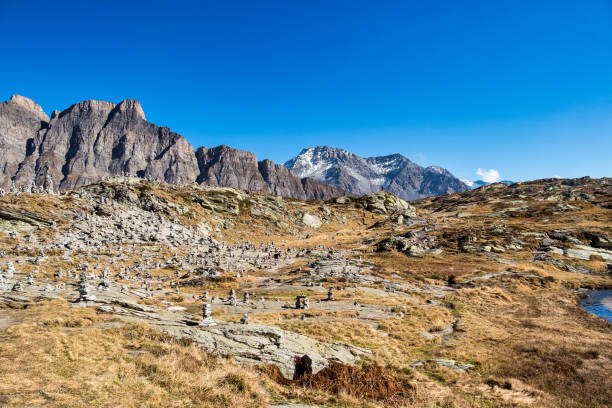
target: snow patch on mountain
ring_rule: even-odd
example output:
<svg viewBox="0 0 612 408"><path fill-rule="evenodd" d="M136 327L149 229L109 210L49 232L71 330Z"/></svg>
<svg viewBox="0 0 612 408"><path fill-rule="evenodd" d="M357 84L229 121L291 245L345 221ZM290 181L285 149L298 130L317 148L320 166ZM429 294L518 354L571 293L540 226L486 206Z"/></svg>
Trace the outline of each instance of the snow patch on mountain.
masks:
<svg viewBox="0 0 612 408"><path fill-rule="evenodd" d="M469 187L472 188L474 186L475 182L471 180L464 179L460 179L461 181Z"/></svg>
<svg viewBox="0 0 612 408"><path fill-rule="evenodd" d="M461 181L465 184L471 189L475 189L481 187L485 185L493 184L494 183L489 183L482 180L468 180L462 179ZM503 180L495 182L498 183L503 183L509 185L513 184L515 182L508 180Z"/></svg>
<svg viewBox="0 0 612 408"><path fill-rule="evenodd" d="M446 169L444 169L438 166L430 166L425 169L430 170L436 172L440 174L444 174L445 171L446 173Z"/></svg>

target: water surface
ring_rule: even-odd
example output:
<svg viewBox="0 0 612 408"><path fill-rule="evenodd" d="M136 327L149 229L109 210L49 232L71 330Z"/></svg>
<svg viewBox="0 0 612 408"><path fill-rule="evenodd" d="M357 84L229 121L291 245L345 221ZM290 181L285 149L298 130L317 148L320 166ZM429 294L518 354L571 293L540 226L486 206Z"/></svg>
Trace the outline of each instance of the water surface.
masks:
<svg viewBox="0 0 612 408"><path fill-rule="evenodd" d="M588 292L588 297L581 301L581 306L588 312L604 318L612 323L612 290L597 290Z"/></svg>

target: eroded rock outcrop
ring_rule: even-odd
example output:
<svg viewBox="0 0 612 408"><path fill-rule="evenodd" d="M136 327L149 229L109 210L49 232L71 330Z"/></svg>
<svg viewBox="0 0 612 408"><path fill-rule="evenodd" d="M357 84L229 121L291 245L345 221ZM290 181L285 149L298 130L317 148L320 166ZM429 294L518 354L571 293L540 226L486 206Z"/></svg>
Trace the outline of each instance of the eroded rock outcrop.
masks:
<svg viewBox="0 0 612 408"><path fill-rule="evenodd" d="M396 213L405 216L416 216L416 209L407 202L391 193L384 191L380 191L360 197L351 197L349 196L339 197L333 200L334 202L339 204L352 203L358 208L362 208L373 213L380 214L388 214L390 215Z"/></svg>

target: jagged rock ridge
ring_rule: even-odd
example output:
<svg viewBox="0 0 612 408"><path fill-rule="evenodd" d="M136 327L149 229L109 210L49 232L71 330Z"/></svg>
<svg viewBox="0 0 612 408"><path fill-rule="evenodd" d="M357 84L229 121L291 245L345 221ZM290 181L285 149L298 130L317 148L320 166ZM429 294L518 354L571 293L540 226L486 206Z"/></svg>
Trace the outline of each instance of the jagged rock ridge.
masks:
<svg viewBox="0 0 612 408"><path fill-rule="evenodd" d="M324 146L303 149L299 155L285 163L286 167L292 170L301 177L307 177L326 182L344 190L353 195L359 195L366 194L384 189L404 199L409 200L431 196L466 191L468 186L445 169L435 166L424 168L412 162L404 156L397 154L375 157L363 158L355 154L341 149Z"/></svg>
<svg viewBox="0 0 612 408"><path fill-rule="evenodd" d="M306 178L300 178L283 166L275 164L269 160L257 161L255 155L249 152L235 149L222 145L208 149L200 146L196 153L200 174L197 179L198 183L209 185L228 187L253 191L259 191L282 196L289 196L302 199L324 199L329 197L342 195L343 191L330 185Z"/></svg>
<svg viewBox="0 0 612 408"><path fill-rule="evenodd" d="M51 176L60 189L64 190L94 182L108 176L127 174L138 177L159 179L174 184L197 183L252 190L304 199L325 199L344 194L341 190L315 180L301 179L290 171L267 160L258 163L253 154L223 146L211 149L201 148L197 152L182 136L165 127L159 127L147 121L139 102L127 99L118 104L91 100L78 103L61 112L55 110L50 119L38 104L25 97L15 95L8 101L0 104L0 144L3 154L0 160L0 187L7 189L12 182L18 185L42 184L47 175Z"/></svg>

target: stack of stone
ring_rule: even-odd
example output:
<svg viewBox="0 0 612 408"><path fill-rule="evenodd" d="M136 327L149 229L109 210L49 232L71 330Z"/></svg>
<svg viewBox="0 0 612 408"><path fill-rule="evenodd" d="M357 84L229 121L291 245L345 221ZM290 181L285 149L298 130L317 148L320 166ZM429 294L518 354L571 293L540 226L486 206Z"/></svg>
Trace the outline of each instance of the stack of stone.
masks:
<svg viewBox="0 0 612 408"><path fill-rule="evenodd" d="M229 304L233 306L236 306L237 302L236 301L236 297L235 290L232 288L231 287L229 294Z"/></svg>
<svg viewBox="0 0 612 408"><path fill-rule="evenodd" d="M47 174L43 182L43 184L42 188L45 194L54 194L54 185L53 178L48 174Z"/></svg>
<svg viewBox="0 0 612 408"><path fill-rule="evenodd" d="M112 285L111 278L110 270L106 267L103 272L102 277L103 281L100 285L101 287L104 291L108 291Z"/></svg>
<svg viewBox="0 0 612 408"><path fill-rule="evenodd" d="M15 267L13 263L14 262L8 262L7 265L7 267L4 274L6 278L13 278L15 272Z"/></svg>
<svg viewBox="0 0 612 408"><path fill-rule="evenodd" d="M203 306L202 320L199 322L199 326L209 327L214 325L215 327L216 323L212 318L211 304L207 303L206 302Z"/></svg>
<svg viewBox="0 0 612 408"><path fill-rule="evenodd" d="M330 287L328 291L327 298L328 301L333 301L335 300L334 295L334 288L332 287Z"/></svg>
<svg viewBox="0 0 612 408"><path fill-rule="evenodd" d="M81 275L81 278L79 284L79 297L77 301L79 302L84 301L94 301L96 300L96 296L92 294L89 285L87 277L87 276L84 271Z"/></svg>
<svg viewBox="0 0 612 408"><path fill-rule="evenodd" d="M18 281L13 285L12 290L12 291L21 292L23 291L23 289L21 281Z"/></svg>
<svg viewBox="0 0 612 408"><path fill-rule="evenodd" d="M305 309L309 307L309 300L307 296L303 295L298 295L296 298L296 304L295 308L298 309Z"/></svg>

